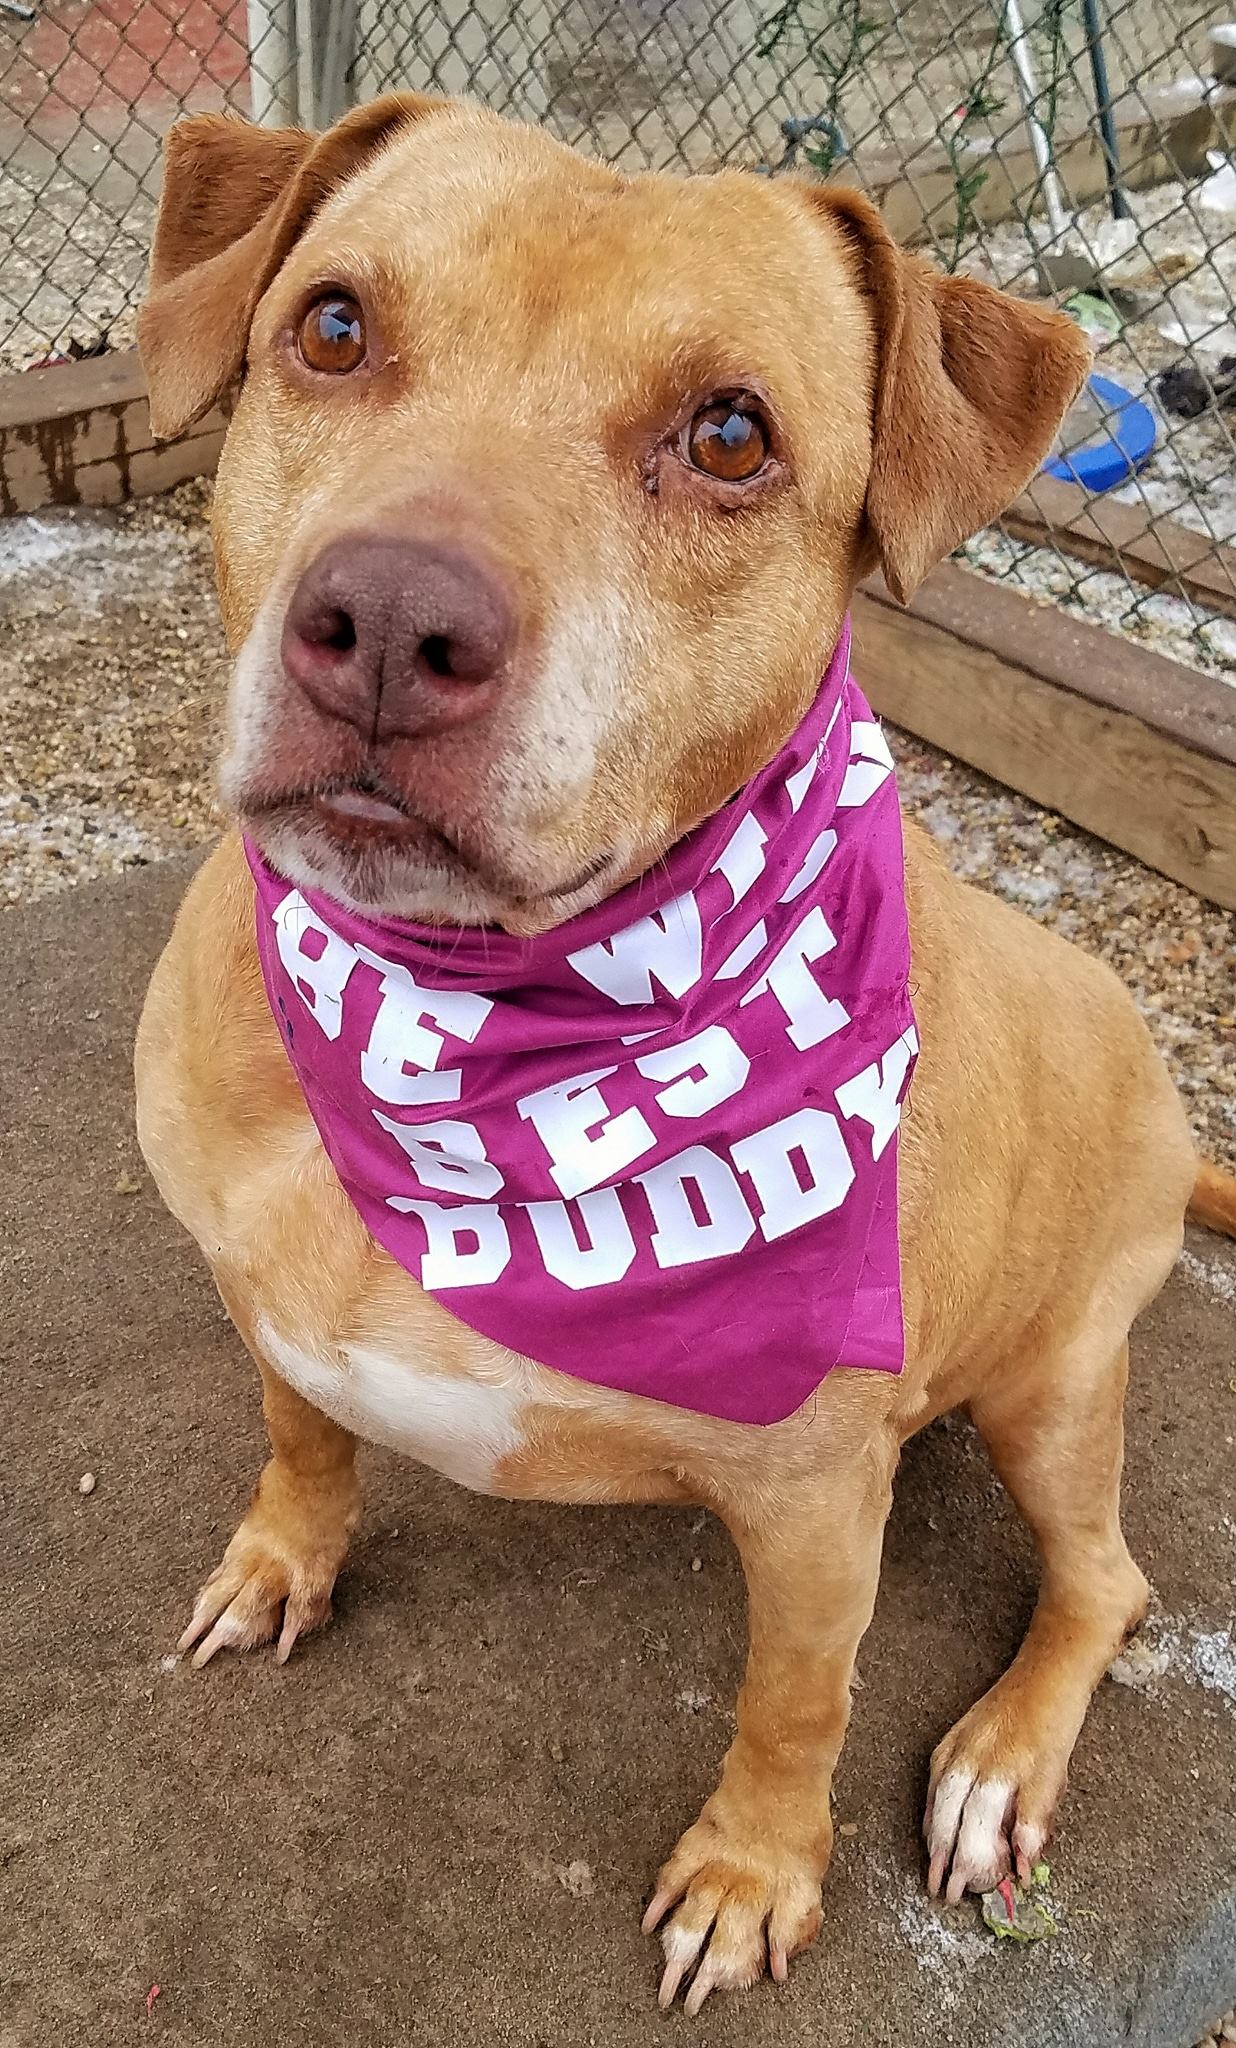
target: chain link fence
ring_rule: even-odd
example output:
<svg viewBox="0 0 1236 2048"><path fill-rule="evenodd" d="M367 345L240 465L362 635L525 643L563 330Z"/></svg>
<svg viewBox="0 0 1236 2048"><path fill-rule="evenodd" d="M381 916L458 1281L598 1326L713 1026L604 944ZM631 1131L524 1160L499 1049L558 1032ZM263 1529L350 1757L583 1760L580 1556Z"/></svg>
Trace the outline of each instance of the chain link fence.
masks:
<svg viewBox="0 0 1236 2048"><path fill-rule="evenodd" d="M353 102L397 86L471 94L630 170L742 167L859 182L880 202L894 231L946 265L1067 306L1096 341L1098 376L1064 430L1054 479L1042 478L1008 520L968 545L967 560L984 573L1065 605L1203 669L1236 679L1236 466L1232 432L1236 386L1236 29L1196 0L524 0L45 0L0 0L0 371L130 346L153 220L162 132L184 111L228 108L257 120L323 125ZM1118 480L1099 494L1078 488L1097 463Z"/></svg>

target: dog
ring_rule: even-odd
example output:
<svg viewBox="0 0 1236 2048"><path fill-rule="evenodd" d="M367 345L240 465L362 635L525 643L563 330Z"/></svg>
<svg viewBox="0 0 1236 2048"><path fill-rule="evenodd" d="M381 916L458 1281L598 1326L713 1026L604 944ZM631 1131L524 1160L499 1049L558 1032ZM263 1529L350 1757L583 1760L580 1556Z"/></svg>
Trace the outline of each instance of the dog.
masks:
<svg viewBox="0 0 1236 2048"><path fill-rule="evenodd" d="M358 987L377 1020L416 980L355 936L367 918L487 965L488 948L568 948L615 899L656 903L657 877L742 805L817 705L857 582L878 567L897 599L1016 495L1041 461L1088 367L1087 345L1069 320L903 253L856 191L739 174L627 177L471 104L394 94L352 113L321 137L197 115L172 130L140 339L156 434L174 436L238 384L213 510L219 592L234 663L220 788L236 824L194 879L150 987L135 1051L140 1144L166 1204L198 1243L261 1377L271 1458L179 1645L195 1662L276 1639L279 1660L325 1619L358 1515L356 1435L392 1444L470 1486L520 1500L701 1504L724 1520L740 1552L751 1604L749 1663L718 1787L661 1868L643 1924L663 1941L662 2006L784 1975L817 1932L831 1844L830 1784L846 1728L855 1655L873 1609L894 1472L904 1440L946 1410L966 1408L1037 1541L1043 1577L1033 1621L1012 1666L934 1750L925 1822L929 1890L954 1900L1040 1859L1090 1695L1148 1599L1118 1519L1128 1330L1176 1261L1187 1207L1231 1229L1233 1184L1198 1160L1175 1092L1131 1000L1104 966L948 874L923 832L906 827L903 872L880 913L908 920L914 1008L891 1017L866 1125L811 1111L836 1172L895 1162L899 1355L848 1356L852 1334L797 1317L812 1392L750 1369L709 1409L710 1327L690 1339L689 1399L663 1399L609 1373L606 1343L558 1363L515 1345L497 1311L460 1314L392 1250L387 1208L366 1219L327 1150L328 1115L295 1065L308 1039L327 1056ZM409 1169L427 1231L494 1184L438 1050L462 1046L476 1017L421 992L402 1012L401 1100L430 1102L438 1140L410 1140ZM806 1241L744 1207L736 1226L773 1290ZM258 925L281 945L291 901L327 966L259 958ZM857 710L849 728L859 767L892 798L878 731ZM580 1296L559 1285L562 1315L527 1327L541 1353L570 1343ZM725 1333L729 1372L764 1309L762 1280ZM588 1145L617 1130L600 1093L581 1119ZM921 1042L901 1134L889 1138Z"/></svg>

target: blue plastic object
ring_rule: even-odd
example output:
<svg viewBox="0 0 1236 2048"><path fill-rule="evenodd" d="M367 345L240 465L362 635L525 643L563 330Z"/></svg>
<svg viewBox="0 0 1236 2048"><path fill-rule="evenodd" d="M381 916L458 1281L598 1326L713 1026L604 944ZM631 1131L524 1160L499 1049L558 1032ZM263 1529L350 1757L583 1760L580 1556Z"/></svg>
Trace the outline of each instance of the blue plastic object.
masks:
<svg viewBox="0 0 1236 2048"><path fill-rule="evenodd" d="M1100 418L1096 423L1096 438L1072 449L1065 455L1051 457L1042 465L1044 473L1064 481L1078 483L1091 492L1101 492L1127 481L1149 457L1156 439L1156 425L1149 407L1116 381L1094 373L1087 379L1087 390Z"/></svg>

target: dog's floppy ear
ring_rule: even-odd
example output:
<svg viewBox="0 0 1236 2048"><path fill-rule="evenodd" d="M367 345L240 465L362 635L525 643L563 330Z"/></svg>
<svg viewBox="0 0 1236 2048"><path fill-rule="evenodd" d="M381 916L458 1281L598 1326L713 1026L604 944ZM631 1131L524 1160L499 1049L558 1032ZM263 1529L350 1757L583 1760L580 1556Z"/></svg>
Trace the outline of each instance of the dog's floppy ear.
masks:
<svg viewBox="0 0 1236 2048"><path fill-rule="evenodd" d="M933 565L1004 510L1038 468L1091 363L1089 343L1067 315L1013 298L971 278L943 274L893 241L874 206L855 190L831 187L811 190L810 198L847 237L859 260L859 280L872 301L878 342L873 451L866 506L870 537L891 594L904 604Z"/></svg>
<svg viewBox="0 0 1236 2048"><path fill-rule="evenodd" d="M293 244L329 193L401 127L451 105L448 100L396 92L358 108L321 136L297 129L266 130L223 115L197 115L177 124L166 138L162 194L153 247L149 292L138 323L139 345L149 387L152 430L159 439L175 438L208 409L242 369L253 312Z"/></svg>

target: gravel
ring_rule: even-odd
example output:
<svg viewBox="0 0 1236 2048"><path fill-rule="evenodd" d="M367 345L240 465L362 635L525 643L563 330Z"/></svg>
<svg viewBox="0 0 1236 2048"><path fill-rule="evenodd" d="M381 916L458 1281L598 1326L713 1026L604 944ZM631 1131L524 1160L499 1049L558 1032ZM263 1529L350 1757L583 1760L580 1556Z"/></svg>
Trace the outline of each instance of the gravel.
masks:
<svg viewBox="0 0 1236 2048"><path fill-rule="evenodd" d="M1223 2044L1223 2048L1230 2043L1236 2043L1236 2007L1224 2014L1221 2020L1217 2021L1200 2043L1197 2048L1211 2048L1211 2044Z"/></svg>
<svg viewBox="0 0 1236 2048"><path fill-rule="evenodd" d="M28 899L78 880L122 870L200 844L216 827L210 772L226 670L211 577L211 552L203 518L210 487L196 481L165 497L135 501L115 512L48 513L0 523L0 905Z"/></svg>
<svg viewBox="0 0 1236 2048"><path fill-rule="evenodd" d="M50 512L0 523L0 902L20 903L94 876L123 870L202 844L220 829L211 780L227 669L214 599L206 523L209 485L196 481L160 498L135 501L114 512ZM1236 1168L1236 918L910 736L893 734L905 804L941 842L953 868L1109 961L1132 991L1176 1077L1200 1142L1211 1156Z"/></svg>

